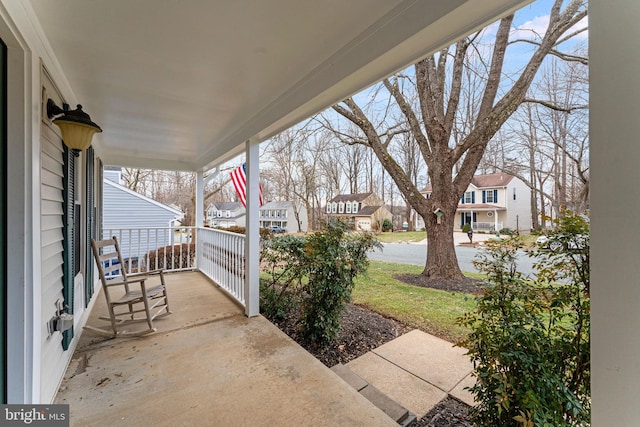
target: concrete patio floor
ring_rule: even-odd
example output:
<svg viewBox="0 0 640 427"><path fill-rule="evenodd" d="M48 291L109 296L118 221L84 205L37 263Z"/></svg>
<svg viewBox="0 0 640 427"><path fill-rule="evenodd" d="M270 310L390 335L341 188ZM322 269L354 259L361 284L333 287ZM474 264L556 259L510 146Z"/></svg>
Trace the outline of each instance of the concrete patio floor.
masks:
<svg viewBox="0 0 640 427"><path fill-rule="evenodd" d="M154 322L159 331L146 337L107 339L89 331L84 331L54 403L70 404L71 425L120 426L164 425L169 426L268 426L301 425L326 426L398 426L390 418L263 317L245 318L242 309L200 273L191 272L166 275L172 315ZM97 316L106 314L103 295L99 295L88 323L95 326L101 323Z"/></svg>

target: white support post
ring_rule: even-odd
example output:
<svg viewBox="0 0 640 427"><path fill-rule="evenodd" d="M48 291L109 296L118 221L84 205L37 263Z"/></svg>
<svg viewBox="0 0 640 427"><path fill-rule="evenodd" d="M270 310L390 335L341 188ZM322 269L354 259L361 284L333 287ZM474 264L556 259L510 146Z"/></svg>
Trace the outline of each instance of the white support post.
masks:
<svg viewBox="0 0 640 427"><path fill-rule="evenodd" d="M204 226L204 186L203 171L199 170L196 174L196 179L195 216L195 225L198 229Z"/></svg>
<svg viewBox="0 0 640 427"><path fill-rule="evenodd" d="M244 286L245 308L245 314L250 317L259 315L259 233L259 143L254 140L250 140L246 142L246 168L247 188L246 211L245 262L245 281Z"/></svg>
<svg viewBox="0 0 640 427"><path fill-rule="evenodd" d="M591 426L626 426L637 425L640 418L640 406L637 399L640 394L640 306L638 226L637 213L640 209L640 199L638 195L640 147L638 143L640 132L640 87L638 83L640 26L640 4L635 0L620 0L615 2L597 1L589 2L590 132L590 188L591 228L590 251L591 287L591 347L592 413Z"/></svg>

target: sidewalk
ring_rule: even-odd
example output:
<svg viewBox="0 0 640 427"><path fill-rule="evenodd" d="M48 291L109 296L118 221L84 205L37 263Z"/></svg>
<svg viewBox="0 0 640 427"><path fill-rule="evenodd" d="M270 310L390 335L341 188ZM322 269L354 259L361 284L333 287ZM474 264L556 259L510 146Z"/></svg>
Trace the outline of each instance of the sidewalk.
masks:
<svg viewBox="0 0 640 427"><path fill-rule="evenodd" d="M474 380L471 374L473 367L464 348L455 347L449 342L418 330L414 330L381 346L346 364L348 368L368 383L374 386L391 399L406 408L420 418L429 412L436 404L449 395L470 405L474 405L473 396L464 388L473 385Z"/></svg>

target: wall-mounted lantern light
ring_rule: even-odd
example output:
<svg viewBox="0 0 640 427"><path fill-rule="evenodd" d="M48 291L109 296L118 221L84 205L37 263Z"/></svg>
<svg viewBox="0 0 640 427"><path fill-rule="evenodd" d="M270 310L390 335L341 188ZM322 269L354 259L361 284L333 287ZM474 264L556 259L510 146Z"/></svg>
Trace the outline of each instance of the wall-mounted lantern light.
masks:
<svg viewBox="0 0 640 427"><path fill-rule="evenodd" d="M98 132L102 132L102 130L96 123L92 122L90 116L82 110L82 106L78 104L76 110L69 110L69 104L63 104L63 108L58 107L52 99L48 99L47 104L47 117L50 119L56 117L53 121L61 130L63 141L67 147L77 153L86 149L91 145L93 135Z"/></svg>

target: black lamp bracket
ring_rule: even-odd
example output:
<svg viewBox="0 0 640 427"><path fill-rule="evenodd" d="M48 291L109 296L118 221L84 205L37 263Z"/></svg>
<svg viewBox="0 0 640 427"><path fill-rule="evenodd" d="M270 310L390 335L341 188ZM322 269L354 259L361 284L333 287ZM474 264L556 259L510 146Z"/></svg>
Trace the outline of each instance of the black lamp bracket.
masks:
<svg viewBox="0 0 640 427"><path fill-rule="evenodd" d="M68 110L69 112L69 104L65 103L63 103L63 108L60 108L53 100L49 98L47 101L47 116L50 120L51 119L62 114L65 114Z"/></svg>

